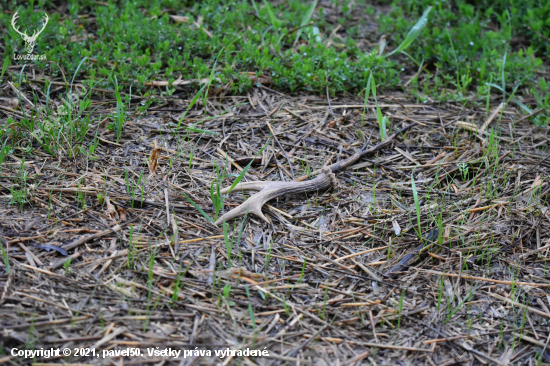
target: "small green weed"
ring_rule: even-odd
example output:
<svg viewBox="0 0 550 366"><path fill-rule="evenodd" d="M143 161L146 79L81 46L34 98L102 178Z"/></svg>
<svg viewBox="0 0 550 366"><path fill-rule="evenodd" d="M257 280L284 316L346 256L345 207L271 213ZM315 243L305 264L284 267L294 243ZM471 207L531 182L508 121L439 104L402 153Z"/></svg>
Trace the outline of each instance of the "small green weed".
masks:
<svg viewBox="0 0 550 366"><path fill-rule="evenodd" d="M66 276L69 272L69 268L71 263L71 259L70 258L66 260L63 265L65 272Z"/></svg>
<svg viewBox="0 0 550 366"><path fill-rule="evenodd" d="M6 269L6 273L10 274L10 265L8 255L6 251L7 248L4 248L4 247L1 242L0 245L0 247L5 264Z"/></svg>

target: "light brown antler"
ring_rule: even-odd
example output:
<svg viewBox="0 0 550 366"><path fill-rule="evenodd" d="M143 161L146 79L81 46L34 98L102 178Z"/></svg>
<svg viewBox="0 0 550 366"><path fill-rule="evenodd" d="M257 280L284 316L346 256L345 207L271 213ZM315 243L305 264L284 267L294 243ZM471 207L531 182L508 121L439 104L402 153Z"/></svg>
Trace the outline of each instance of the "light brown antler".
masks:
<svg viewBox="0 0 550 366"><path fill-rule="evenodd" d="M221 216L215 223L217 225L248 213L252 213L269 223L269 221L261 211L262 206L270 200L283 195L298 193L302 193L314 191L324 191L337 183L336 177L332 172L330 168L323 168L322 173L312 180L300 182L282 182L278 181L256 182L248 182L238 184L233 191L255 190L260 192L254 195L237 207ZM221 190L220 194L228 193L229 187Z"/></svg>
<svg viewBox="0 0 550 366"><path fill-rule="evenodd" d="M397 131L380 143L366 150L367 144L360 150L345 160L339 162L323 168L319 171L315 171L313 174L320 174L314 180L304 181L308 176L300 177L291 182L280 182L276 181L260 182L252 182L240 183L233 190L256 190L261 192L254 195L237 207L221 216L215 223L217 225L250 212L263 219L264 221L269 222L261 211L262 206L271 199L288 194L324 190L336 185L337 181L334 173L351 165L365 155L371 153L388 145L398 136L413 126L415 124L410 124ZM220 194L228 193L230 188L225 188L220 191Z"/></svg>

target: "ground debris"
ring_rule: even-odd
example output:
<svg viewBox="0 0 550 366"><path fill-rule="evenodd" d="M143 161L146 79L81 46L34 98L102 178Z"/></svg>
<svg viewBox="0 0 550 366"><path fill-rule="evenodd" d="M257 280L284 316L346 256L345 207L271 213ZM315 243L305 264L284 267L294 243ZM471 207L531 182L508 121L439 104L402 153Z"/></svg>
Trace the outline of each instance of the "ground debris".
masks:
<svg viewBox="0 0 550 366"><path fill-rule="evenodd" d="M233 105L248 102L248 97L215 97L207 104L209 120L191 130L177 130L173 122L181 112L157 111L136 119L117 141L113 132L97 124L100 138L93 159L48 156L39 146L31 160L18 147L6 159L1 172L0 236L4 253L0 259L0 344L8 348L96 347L96 351L141 348L144 356L110 357L112 363L211 364L215 350L224 352L226 364L294 364L342 364L415 365L464 363L530 364L548 359L550 276L546 262L550 248L549 186L547 181L550 165L540 145L547 137L537 132L520 149L514 142L533 128L517 114L494 115L488 122L484 108L408 103L404 96L378 97L383 113L389 117L391 134L412 123L412 127L384 146L336 174L338 186L328 192L277 198L263 208L269 224L250 214L217 228L212 221L248 198L248 194L235 191L221 200L211 193L228 185L243 171L242 181L289 181L341 162L362 148L381 144L374 108L368 107L363 120L360 99L331 98L333 117L324 98L305 95L293 96L257 89L253 106L239 105L228 117L220 112ZM105 364L103 358L71 355L62 362ZM147 348L183 350L179 355L145 352ZM168 102L175 111L187 108L179 98ZM246 355L243 350L268 350L269 356ZM186 127L201 117L191 113L182 120ZM21 359L7 356L0 360L16 365ZM494 100L491 111L503 107Z"/></svg>

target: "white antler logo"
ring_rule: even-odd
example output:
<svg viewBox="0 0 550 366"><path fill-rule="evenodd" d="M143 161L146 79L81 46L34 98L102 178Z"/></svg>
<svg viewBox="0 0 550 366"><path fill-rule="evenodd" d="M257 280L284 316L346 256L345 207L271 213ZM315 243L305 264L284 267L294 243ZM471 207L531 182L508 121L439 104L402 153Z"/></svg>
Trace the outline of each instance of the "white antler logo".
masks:
<svg viewBox="0 0 550 366"><path fill-rule="evenodd" d="M25 31L23 33L19 31L15 24L18 17L18 11L16 11L12 18L11 24L15 31L21 35L26 44L26 50L28 54L32 53L37 38L42 32L45 28L48 22L49 18L47 14L45 14L44 19L44 23L43 27L39 31L35 30L32 35L33 36L28 36Z"/></svg>

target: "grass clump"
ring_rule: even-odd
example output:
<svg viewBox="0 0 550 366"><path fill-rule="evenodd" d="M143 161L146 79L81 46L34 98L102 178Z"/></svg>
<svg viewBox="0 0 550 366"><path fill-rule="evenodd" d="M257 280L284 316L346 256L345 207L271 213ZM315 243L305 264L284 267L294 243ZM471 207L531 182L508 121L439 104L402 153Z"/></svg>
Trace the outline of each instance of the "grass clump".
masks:
<svg viewBox="0 0 550 366"><path fill-rule="evenodd" d="M46 60L36 60L36 68L54 77L77 72L82 58L88 57L84 86L91 87L94 80L100 80L97 87L131 89L142 94L152 86L158 86L161 94L173 95L176 91L209 83L232 93L242 93L261 82L282 90L330 93L362 91L372 73L380 88L410 88L420 101L433 97L443 100L484 99L490 92L490 83L504 71L507 89L522 86L520 94L535 97L540 108L548 108L547 81L536 73L550 53L549 38L550 5L531 0L520 4L510 0L480 1L475 6L463 0L448 3L413 0L391 2L391 9L365 1L333 1L329 4L293 0L277 4L268 1L208 0L183 7L176 0L103 2L88 1L70 4L65 14L59 14L52 1L47 0L22 6L8 4L0 18L3 24L9 24L14 11L19 10L18 25L24 30L40 23L44 11L50 15L49 24L37 40L34 53L46 55ZM24 54L22 38L10 27L3 37L6 54ZM547 116L543 113L537 117L537 124L545 124Z"/></svg>
<svg viewBox="0 0 550 366"><path fill-rule="evenodd" d="M550 56L548 19L550 18L550 6L535 1L519 2L501 0L496 2L480 1L474 6L466 1L460 0L452 2L439 2L433 7L428 24L409 51L412 60L419 66L423 59L428 71L421 82L413 81L411 85L416 85L419 97L423 94L430 94L449 100L465 98L470 91L480 98L489 92L488 87L492 80L499 80L504 69L507 88L511 91L517 84L534 86L537 94L544 89L537 87L538 79L536 70L544 63L540 57ZM415 0L393 1L390 14L381 14L380 21L381 32L392 34L398 42L404 38L413 23L413 19L421 14L428 2Z"/></svg>

